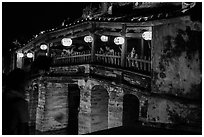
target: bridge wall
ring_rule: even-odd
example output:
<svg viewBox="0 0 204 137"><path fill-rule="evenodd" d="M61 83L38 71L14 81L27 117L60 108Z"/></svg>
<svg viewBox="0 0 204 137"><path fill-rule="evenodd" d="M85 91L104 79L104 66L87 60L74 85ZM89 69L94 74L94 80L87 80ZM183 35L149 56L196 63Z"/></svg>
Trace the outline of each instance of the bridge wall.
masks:
<svg viewBox="0 0 204 137"><path fill-rule="evenodd" d="M110 70L97 71L97 75L86 75L95 72L96 66L82 65L80 67L84 67L83 71L77 72L73 72L73 70L77 70L77 66L67 67L60 67L60 71L59 68L52 68L52 72L48 76L44 76L39 79L39 86L38 90L39 94L38 104L36 118L36 129L43 131L54 130L66 128L69 122L68 119L69 113L68 106L69 108L68 99L68 84L77 84L80 90L80 104L78 116L78 134L84 134L116 127L123 126L124 112L124 95L131 94L138 98L139 102L139 108L135 105L130 108L139 114L139 122L135 122L134 127L138 124L142 124L145 126L150 126L172 128L180 128L184 130L191 125L195 125L196 128L201 122L201 117L202 107L192 102L186 102L181 98L176 98L169 96L164 96L160 94L151 93L151 89L148 89L148 84L142 84L142 80L144 81L146 77L139 76L135 74L130 75L129 72L112 71ZM123 75L127 80L123 85L123 79L115 79L113 78L119 76L122 73L127 75ZM105 79L101 76L108 74L109 77ZM54 71L59 72L54 76ZM68 76L70 71L73 76ZM101 67L96 70L102 69Z"/></svg>

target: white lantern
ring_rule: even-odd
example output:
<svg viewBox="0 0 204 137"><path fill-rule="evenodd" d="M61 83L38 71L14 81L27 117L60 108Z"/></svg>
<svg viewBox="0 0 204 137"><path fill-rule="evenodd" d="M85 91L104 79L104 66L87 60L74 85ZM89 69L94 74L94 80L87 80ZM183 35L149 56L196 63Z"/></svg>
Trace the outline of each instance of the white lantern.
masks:
<svg viewBox="0 0 204 137"><path fill-rule="evenodd" d="M17 53L17 56L21 58L25 56L24 55L23 53Z"/></svg>
<svg viewBox="0 0 204 137"><path fill-rule="evenodd" d="M42 44L40 47L41 50L45 50L49 47L45 44Z"/></svg>
<svg viewBox="0 0 204 137"><path fill-rule="evenodd" d="M101 41L106 42L108 41L108 36L103 36L105 35L101 36Z"/></svg>
<svg viewBox="0 0 204 137"><path fill-rule="evenodd" d="M142 34L142 38L145 40L152 40L152 32L151 31L147 31Z"/></svg>
<svg viewBox="0 0 204 137"><path fill-rule="evenodd" d="M27 58L32 58L33 57L33 53L27 53Z"/></svg>
<svg viewBox="0 0 204 137"><path fill-rule="evenodd" d="M86 43L91 43L93 41L93 37L91 36L86 36L85 35L84 40Z"/></svg>
<svg viewBox="0 0 204 137"><path fill-rule="evenodd" d="M65 46L71 46L72 44L72 39L70 38L63 38L61 41L62 45Z"/></svg>
<svg viewBox="0 0 204 137"><path fill-rule="evenodd" d="M125 40L123 37L117 37L115 38L114 39L114 43L117 45L124 44Z"/></svg>

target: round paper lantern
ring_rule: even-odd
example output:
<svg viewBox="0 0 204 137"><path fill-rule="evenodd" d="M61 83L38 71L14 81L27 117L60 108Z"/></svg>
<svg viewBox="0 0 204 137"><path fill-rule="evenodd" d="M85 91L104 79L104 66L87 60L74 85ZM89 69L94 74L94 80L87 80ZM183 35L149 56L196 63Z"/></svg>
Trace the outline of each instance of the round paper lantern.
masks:
<svg viewBox="0 0 204 137"><path fill-rule="evenodd" d="M152 32L151 31L147 31L142 34L142 38L145 40L152 40Z"/></svg>
<svg viewBox="0 0 204 137"><path fill-rule="evenodd" d="M24 55L23 53L18 53L17 56L21 58L25 56Z"/></svg>
<svg viewBox="0 0 204 137"><path fill-rule="evenodd" d="M108 41L108 36L103 36L105 35L101 36L101 41L106 42Z"/></svg>
<svg viewBox="0 0 204 137"><path fill-rule="evenodd" d="M45 44L42 44L40 47L41 50L45 50L49 47Z"/></svg>
<svg viewBox="0 0 204 137"><path fill-rule="evenodd" d="M93 41L93 37L91 36L85 36L84 39L85 42L88 43L92 42Z"/></svg>
<svg viewBox="0 0 204 137"><path fill-rule="evenodd" d="M27 58L32 58L33 57L33 53L27 53Z"/></svg>
<svg viewBox="0 0 204 137"><path fill-rule="evenodd" d="M72 39L70 38L63 38L61 41L62 45L65 46L71 46L72 44Z"/></svg>
<svg viewBox="0 0 204 137"><path fill-rule="evenodd" d="M114 43L117 45L124 44L124 40L125 41L123 37L118 37L114 38Z"/></svg>

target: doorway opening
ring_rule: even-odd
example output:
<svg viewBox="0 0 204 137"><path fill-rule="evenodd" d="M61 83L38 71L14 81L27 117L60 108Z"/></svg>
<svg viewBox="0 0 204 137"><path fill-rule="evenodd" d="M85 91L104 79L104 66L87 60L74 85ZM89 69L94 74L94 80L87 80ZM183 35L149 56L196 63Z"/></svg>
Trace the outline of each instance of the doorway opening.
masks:
<svg viewBox="0 0 204 137"><path fill-rule="evenodd" d="M139 120L139 99L134 95L130 94L126 94L125 96L124 94L123 101L123 126L130 127L131 127L137 124Z"/></svg>
<svg viewBox="0 0 204 137"><path fill-rule="evenodd" d="M80 90L77 84L68 84L68 127L67 131L69 135L70 134L77 135L78 133L78 116L80 104Z"/></svg>

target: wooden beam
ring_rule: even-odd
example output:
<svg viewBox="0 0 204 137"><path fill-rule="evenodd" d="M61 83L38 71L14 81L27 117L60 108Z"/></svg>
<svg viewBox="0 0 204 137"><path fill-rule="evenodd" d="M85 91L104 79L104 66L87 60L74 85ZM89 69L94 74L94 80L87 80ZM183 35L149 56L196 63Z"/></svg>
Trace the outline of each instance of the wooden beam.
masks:
<svg viewBox="0 0 204 137"><path fill-rule="evenodd" d="M105 32L99 31L94 34L102 35L106 35L111 36L120 37L123 35L119 32ZM142 33L126 33L125 36L127 38L141 38L142 37Z"/></svg>
<svg viewBox="0 0 204 137"><path fill-rule="evenodd" d="M129 38L141 38L142 37L142 33L128 33L124 35L126 36L124 37Z"/></svg>
<svg viewBox="0 0 204 137"><path fill-rule="evenodd" d="M85 32L80 32L75 34L71 34L64 37L67 37L68 37L73 39L78 37L82 37L90 34L90 31L83 31ZM53 43L61 41L61 40L63 37L59 37L61 38L57 38L49 40L48 41L48 42L52 42Z"/></svg>
<svg viewBox="0 0 204 137"><path fill-rule="evenodd" d="M96 32L95 33L95 34L104 35L112 36L116 36L117 37L122 36L121 33L117 32L110 32L104 31L106 32L98 31Z"/></svg>
<svg viewBox="0 0 204 137"><path fill-rule="evenodd" d="M141 38L141 56L142 60L144 56L144 40L145 39Z"/></svg>
<svg viewBox="0 0 204 137"><path fill-rule="evenodd" d="M125 36L126 34L126 26L127 25L123 24L122 30L122 34L121 32L123 38L124 38L125 41L124 42L122 45L122 50L121 53L122 51L121 56L121 66L124 67L125 67L127 52L127 40Z"/></svg>
<svg viewBox="0 0 204 137"><path fill-rule="evenodd" d="M142 27L138 27L132 26L133 27L129 26L127 29L127 33L130 31L134 31L136 33L143 33L145 31L152 31L151 27L144 27L146 26Z"/></svg>

